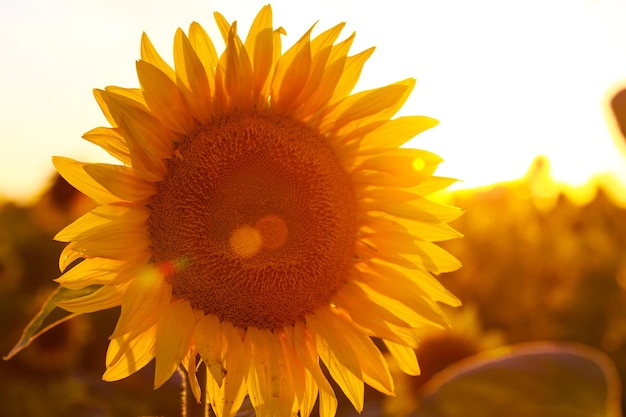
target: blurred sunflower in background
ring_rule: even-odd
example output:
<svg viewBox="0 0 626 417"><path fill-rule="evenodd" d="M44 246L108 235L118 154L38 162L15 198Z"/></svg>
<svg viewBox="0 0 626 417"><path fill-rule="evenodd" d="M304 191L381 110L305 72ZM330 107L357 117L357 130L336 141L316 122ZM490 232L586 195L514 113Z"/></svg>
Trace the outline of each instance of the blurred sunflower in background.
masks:
<svg viewBox="0 0 626 417"><path fill-rule="evenodd" d="M427 392L428 384L435 375L450 366L480 353L501 347L506 345L506 336L503 332L492 329L484 329L478 310L478 306L473 304L465 304L459 309L446 309L451 323L451 327L443 329L429 328L420 332L420 343L416 351L420 366L420 375L408 375L392 362L390 368L396 387L395 396L385 397L382 403L382 414L386 416L408 416L419 408L421 399Z"/></svg>
<svg viewBox="0 0 626 417"><path fill-rule="evenodd" d="M58 304L74 313L88 313L121 305L121 313L107 350L105 380L123 380L156 358L155 389L167 381L182 363L188 373L191 390L199 400L202 392L196 375L198 354L207 369L206 396L216 415L235 416L247 394L258 416L309 415L319 395L320 416L334 416L338 401L320 362L359 412L363 408L364 383L387 395L395 391L387 361L371 338L381 339L397 367L413 376L419 372L415 351L422 330L449 325L439 303L456 306L460 303L432 276L459 268L459 261L433 243L461 236L446 224L461 215L460 209L433 202L425 197L448 186L455 180L433 176L441 158L423 150L400 148L410 139L438 122L422 115L391 119L408 97L416 81L408 79L384 87L350 94L372 49L348 56L354 35L337 42L343 23L311 38L312 28L285 52L281 53L282 28L273 29L271 7L261 9L244 41L221 14L214 14L226 46L220 56L202 26L192 23L187 34L179 29L174 38L174 69L161 58L145 34L141 42L141 59L136 63L140 88L109 87L94 94L111 127L97 127L83 136L117 158L122 165L78 162L61 156L53 159L58 172L71 184L97 202L98 206L58 233L55 239L68 243L59 260L64 274L56 281L69 290L93 288L93 292Z"/></svg>

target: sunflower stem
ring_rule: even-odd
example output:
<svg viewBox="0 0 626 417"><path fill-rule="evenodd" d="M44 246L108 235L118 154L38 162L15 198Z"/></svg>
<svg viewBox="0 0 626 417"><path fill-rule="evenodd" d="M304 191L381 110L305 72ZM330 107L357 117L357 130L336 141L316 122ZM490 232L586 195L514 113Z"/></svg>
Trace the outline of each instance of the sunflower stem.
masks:
<svg viewBox="0 0 626 417"><path fill-rule="evenodd" d="M208 417L208 404L206 404L206 398L203 391L200 403L197 402L189 386L188 376L186 371L181 365L177 370L181 380L181 417Z"/></svg>

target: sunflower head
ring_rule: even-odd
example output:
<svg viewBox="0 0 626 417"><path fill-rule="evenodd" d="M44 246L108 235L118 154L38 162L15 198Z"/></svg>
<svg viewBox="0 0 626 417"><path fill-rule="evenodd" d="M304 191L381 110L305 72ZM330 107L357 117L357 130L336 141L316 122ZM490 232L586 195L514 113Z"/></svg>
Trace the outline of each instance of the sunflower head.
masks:
<svg viewBox="0 0 626 417"><path fill-rule="evenodd" d="M371 338L382 339L392 358L405 373L419 373L415 352L420 329L448 325L439 303L458 305L458 300L443 288L433 275L456 269L459 262L432 242L460 236L446 224L461 214L458 209L438 204L425 197L455 181L432 175L442 159L426 151L400 147L414 136L438 122L422 115L393 118L414 87L412 78L380 88L351 93L371 49L349 56L354 35L338 42L343 23L312 37L313 27L284 53L281 47L282 28L273 28L271 7L262 7L244 40L239 36L236 23L229 24L221 14L214 14L226 47L220 55L201 26L193 22L187 33L179 29L174 38L174 68L164 61L144 34L141 41L141 59L136 63L140 88L108 87L94 94L111 127L97 127L83 136L120 160L120 164L84 163L58 157L53 162L68 182L97 201L97 207L61 231L55 238L69 243L59 259L62 271L78 259L83 260L56 280L69 289L98 288L93 293L59 303L66 310L83 313L121 305L121 313L108 349L104 380L122 379L156 359L155 388L167 380L181 363L186 368L197 399L201 389L195 375L199 360L208 368L205 386L208 400L218 416L234 416L247 394L258 416L309 415L318 397L321 416L333 416L338 402L322 368L336 381L359 412L362 408L364 383L388 395L394 392L388 364Z"/></svg>

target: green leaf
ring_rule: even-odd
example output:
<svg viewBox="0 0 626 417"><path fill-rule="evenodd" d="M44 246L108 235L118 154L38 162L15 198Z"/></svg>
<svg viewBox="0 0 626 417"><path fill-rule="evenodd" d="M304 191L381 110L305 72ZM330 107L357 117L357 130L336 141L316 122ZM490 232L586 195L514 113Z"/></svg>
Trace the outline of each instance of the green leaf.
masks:
<svg viewBox="0 0 626 417"><path fill-rule="evenodd" d="M497 357L477 356L450 367L434 377L429 384L427 393L414 417L481 417L486 416L539 417L621 417L620 401L621 391L619 377L613 363L600 351L580 345L549 343L530 343L509 347Z"/></svg>
<svg viewBox="0 0 626 417"><path fill-rule="evenodd" d="M57 310L57 303L88 295L101 288L101 285L92 285L84 288L71 290L60 286L55 289L45 302L40 310L27 325L22 334L19 340L9 353L2 359L9 360L33 341L42 334L59 324L79 315L81 313L68 313L57 319L48 320L53 312Z"/></svg>

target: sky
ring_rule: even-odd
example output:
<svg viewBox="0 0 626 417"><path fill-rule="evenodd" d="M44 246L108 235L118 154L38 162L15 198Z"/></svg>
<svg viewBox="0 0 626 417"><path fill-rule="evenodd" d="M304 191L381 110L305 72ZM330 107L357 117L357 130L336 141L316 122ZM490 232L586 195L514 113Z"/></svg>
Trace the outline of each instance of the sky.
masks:
<svg viewBox="0 0 626 417"><path fill-rule="evenodd" d="M626 82L626 0L384 0L324 0L313 1L273 0L274 25L285 27L284 48L292 44L318 20L314 34L345 20L344 38L357 31L352 53L376 46L354 91L378 87L410 77L418 79L415 90L400 114L420 114L440 119L440 125L416 137L409 145L438 153L444 160L437 173L462 180L457 187L475 187L522 177L537 155L548 156L555 180L574 185L583 184L595 175L610 173L626 183L626 141L615 136L605 109L609 91ZM178 26L186 30L193 20L203 25L219 46L221 40L213 20L213 11L219 11L230 21L237 20L242 37L265 0L0 0L0 197L27 201L52 179L51 155L61 155L92 162L114 162L105 152L80 138L84 132L107 124L92 96L92 90L110 85L136 87L135 61L139 58L140 36L145 31L165 59L171 62L173 37Z"/></svg>

